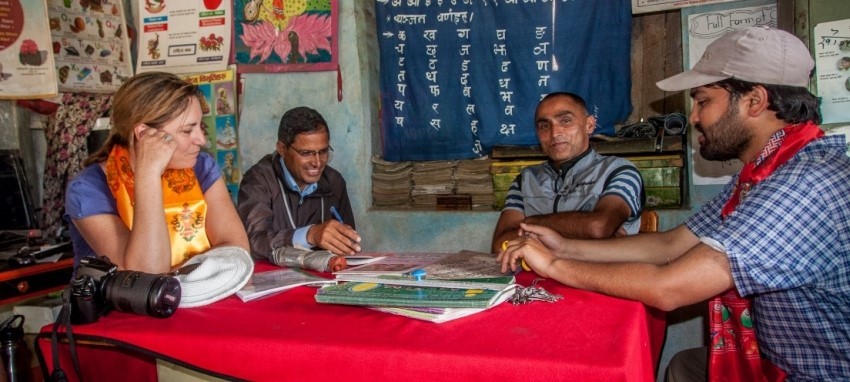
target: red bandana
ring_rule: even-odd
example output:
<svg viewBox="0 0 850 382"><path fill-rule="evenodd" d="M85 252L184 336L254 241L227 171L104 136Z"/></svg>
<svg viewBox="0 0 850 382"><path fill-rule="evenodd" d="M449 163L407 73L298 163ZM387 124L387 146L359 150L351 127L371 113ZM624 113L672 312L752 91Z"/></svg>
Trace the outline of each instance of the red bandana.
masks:
<svg viewBox="0 0 850 382"><path fill-rule="evenodd" d="M709 381L750 382L784 381L786 377L784 372L767 360L760 357L752 313L752 300L741 297L735 287L725 292L709 300L709 320L710 342L708 372ZM722 210L721 215L723 219L727 218L755 185L769 176L808 143L823 136L823 132L812 121L804 124L787 126L771 138L757 160L746 164L740 174L732 195Z"/></svg>

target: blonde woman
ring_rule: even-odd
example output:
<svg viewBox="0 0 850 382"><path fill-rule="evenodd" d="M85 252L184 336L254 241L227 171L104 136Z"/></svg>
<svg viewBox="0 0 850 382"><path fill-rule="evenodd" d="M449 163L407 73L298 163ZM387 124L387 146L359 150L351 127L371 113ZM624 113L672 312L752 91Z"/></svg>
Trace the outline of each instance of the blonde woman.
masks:
<svg viewBox="0 0 850 382"><path fill-rule="evenodd" d="M207 143L201 122L202 113L199 99L202 95L196 86L170 73L149 72L136 75L121 86L113 100L110 135L103 147L87 159L86 166L67 186L65 219L72 223L70 231L75 253L75 266L83 258L89 256L106 256L121 269L158 273L168 272L193 256L216 246L237 246L248 250L248 240L214 159L200 149Z"/></svg>

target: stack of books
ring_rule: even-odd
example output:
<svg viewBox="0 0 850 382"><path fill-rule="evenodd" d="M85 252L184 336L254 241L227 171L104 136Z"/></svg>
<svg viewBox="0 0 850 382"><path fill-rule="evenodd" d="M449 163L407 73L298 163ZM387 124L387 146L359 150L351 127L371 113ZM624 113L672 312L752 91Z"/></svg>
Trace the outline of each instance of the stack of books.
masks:
<svg viewBox="0 0 850 382"><path fill-rule="evenodd" d="M337 280L323 278L304 271L299 269L291 268L282 268L269 271L260 272L253 274L249 282L235 294L244 302L247 302L279 293L292 289L299 286L310 285L316 286L326 284L335 284Z"/></svg>
<svg viewBox="0 0 850 382"><path fill-rule="evenodd" d="M378 207L398 208L399 207L409 207L411 203L411 176L413 168L413 163L408 161L398 162L388 162L374 155L371 160L373 165L372 182L372 186L373 206Z"/></svg>
<svg viewBox="0 0 850 382"><path fill-rule="evenodd" d="M301 286L319 286L327 284L336 284L337 280L319 276L297 268L287 268L283 268L254 273L248 283L236 292L236 296L240 298L243 302L247 302L280 293ZM386 257L386 254L378 253L362 253L356 255L346 256L346 263L350 267L363 265L378 261Z"/></svg>
<svg viewBox="0 0 850 382"><path fill-rule="evenodd" d="M471 198L471 210L492 210L495 200L492 179L489 170L492 161L487 158L479 158L481 159L464 160L458 161L457 165L454 172L454 178L456 186L455 194L460 195L469 195Z"/></svg>
<svg viewBox="0 0 850 382"><path fill-rule="evenodd" d="M429 209L436 209L437 205L437 197L440 195L452 195L454 191L455 185L453 174L456 161L429 161L425 162L418 162L413 165L413 172L412 176L413 186L411 193L414 207Z"/></svg>
<svg viewBox="0 0 850 382"><path fill-rule="evenodd" d="M476 159L454 161L396 162L386 161L374 155L371 160L373 165L372 188L373 206L385 208L403 208L410 207L427 210L492 210L495 202L493 183L490 173L491 160L487 157Z"/></svg>
<svg viewBox="0 0 850 382"><path fill-rule="evenodd" d="M315 300L320 303L343 304L364 306L385 312L438 323L444 322L484 311L505 301L513 296L516 286L514 274L501 274L499 265L492 254L469 251L463 251L456 253L409 253L388 255L382 259L363 266L348 269L335 273L337 284L325 286L316 293Z"/></svg>

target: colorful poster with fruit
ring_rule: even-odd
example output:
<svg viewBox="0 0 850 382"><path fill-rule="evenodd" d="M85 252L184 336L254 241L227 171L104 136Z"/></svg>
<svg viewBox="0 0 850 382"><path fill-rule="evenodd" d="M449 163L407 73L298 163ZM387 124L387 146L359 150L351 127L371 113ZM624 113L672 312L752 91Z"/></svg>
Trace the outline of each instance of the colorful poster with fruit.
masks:
<svg viewBox="0 0 850 382"><path fill-rule="evenodd" d="M47 0L49 18L48 22L52 39L52 51L55 57L59 92L114 93L133 73L125 15L122 0Z"/></svg>
<svg viewBox="0 0 850 382"><path fill-rule="evenodd" d="M49 49L51 41L47 23L47 9L43 1L21 0L0 0L0 50L0 99L33 99L53 97L58 93L54 68L54 58Z"/></svg>
<svg viewBox="0 0 850 382"><path fill-rule="evenodd" d="M175 73L195 73L226 70L230 55L232 19L232 1L216 0L138 0L137 24L139 28L138 48L137 73L152 71L165 71Z"/></svg>
<svg viewBox="0 0 850 382"><path fill-rule="evenodd" d="M198 85L203 95L201 106L203 114L202 121L207 137L207 143L203 150L215 157L222 173L222 177L233 201L235 204L241 177L238 149L236 90L236 70L234 66L229 66L227 70L188 75L182 76L189 81Z"/></svg>
<svg viewBox="0 0 850 382"><path fill-rule="evenodd" d="M322 71L337 70L338 66L337 48L338 44L338 0L305 0L295 1L273 0L234 0L235 15L234 28L234 60L240 73L251 72Z"/></svg>

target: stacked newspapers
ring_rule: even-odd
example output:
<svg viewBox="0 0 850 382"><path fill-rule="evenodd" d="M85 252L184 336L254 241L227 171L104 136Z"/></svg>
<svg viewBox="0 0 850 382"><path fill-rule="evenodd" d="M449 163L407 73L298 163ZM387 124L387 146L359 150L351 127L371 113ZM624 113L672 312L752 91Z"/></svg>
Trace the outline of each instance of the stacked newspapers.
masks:
<svg viewBox="0 0 850 382"><path fill-rule="evenodd" d="M455 185L453 174L456 161L427 161L414 163L412 176L413 186L411 194L413 198L413 206L418 208L427 209L436 209L437 205L437 197L441 195L452 195L454 191Z"/></svg>
<svg viewBox="0 0 850 382"><path fill-rule="evenodd" d="M471 198L471 210L492 210L494 203L494 192L492 178L490 171L491 160L487 158L479 158L481 159L462 160L458 162L453 175L456 187L455 194L460 195L469 195Z"/></svg>
<svg viewBox="0 0 850 382"><path fill-rule="evenodd" d="M407 161L401 162L388 162L374 155L372 158L373 169L372 178L372 186L373 206L378 207L397 208L410 206L411 198L411 176L413 168L412 162Z"/></svg>

